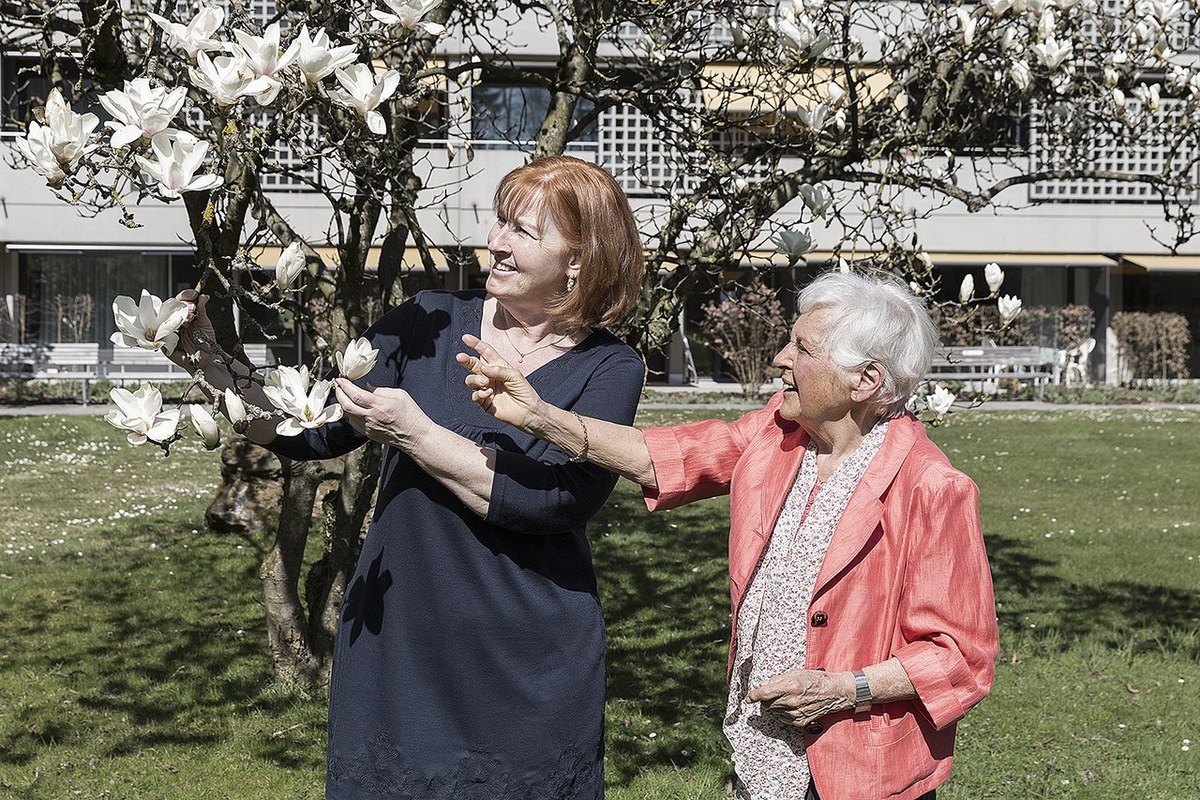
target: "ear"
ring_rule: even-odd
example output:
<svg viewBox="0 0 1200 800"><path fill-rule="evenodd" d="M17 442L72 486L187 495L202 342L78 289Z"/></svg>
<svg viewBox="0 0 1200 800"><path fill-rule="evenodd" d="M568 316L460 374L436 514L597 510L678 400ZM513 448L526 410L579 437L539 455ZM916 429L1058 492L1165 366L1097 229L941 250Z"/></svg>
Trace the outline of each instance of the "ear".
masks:
<svg viewBox="0 0 1200 800"><path fill-rule="evenodd" d="M862 403L869 401L881 391L884 381L884 372L881 365L877 362L871 362L859 370L851 390L851 397L855 402Z"/></svg>
<svg viewBox="0 0 1200 800"><path fill-rule="evenodd" d="M580 255L578 252L573 252L571 256L566 273L568 276L577 280L581 266Z"/></svg>

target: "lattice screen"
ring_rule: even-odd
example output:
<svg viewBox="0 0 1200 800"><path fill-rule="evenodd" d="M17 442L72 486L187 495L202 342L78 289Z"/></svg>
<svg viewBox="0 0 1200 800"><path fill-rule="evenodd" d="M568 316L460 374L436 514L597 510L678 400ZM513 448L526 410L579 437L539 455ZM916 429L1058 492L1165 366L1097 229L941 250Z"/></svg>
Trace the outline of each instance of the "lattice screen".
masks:
<svg viewBox="0 0 1200 800"><path fill-rule="evenodd" d="M1031 165L1034 170L1088 166L1098 170L1150 175L1159 174L1172 164L1190 165L1191 180L1195 180L1198 173L1195 161L1200 152L1197 141L1181 142L1168 139L1156 132L1168 130L1186 113L1186 106L1179 100L1164 99L1156 112L1144 112L1139 101L1128 99L1126 113L1135 118L1146 117L1135 126L1143 133L1137 141L1129 142L1107 130L1094 130L1090 138L1078 149L1068 149L1058 132L1060 127L1039 108L1031 114ZM1088 179L1084 180L1057 180L1030 185L1030 199L1036 201L1081 202L1157 202L1160 196L1146 184Z"/></svg>
<svg viewBox="0 0 1200 800"><path fill-rule="evenodd" d="M678 157L658 136L652 120L638 109L629 106L606 109L601 113L598 148L599 163L611 172L625 191L632 196L657 195L676 187L681 177Z"/></svg>

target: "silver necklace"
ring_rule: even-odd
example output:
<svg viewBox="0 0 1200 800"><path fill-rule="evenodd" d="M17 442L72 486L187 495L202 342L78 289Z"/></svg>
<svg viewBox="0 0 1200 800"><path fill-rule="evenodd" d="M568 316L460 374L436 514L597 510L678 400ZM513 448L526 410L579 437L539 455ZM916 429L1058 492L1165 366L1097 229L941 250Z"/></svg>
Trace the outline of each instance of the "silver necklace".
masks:
<svg viewBox="0 0 1200 800"><path fill-rule="evenodd" d="M506 324L506 327L501 329L510 346L518 355L518 363L523 362L526 357L540 350L560 344L570 337L564 335L551 342L541 344L528 351L523 351L515 345L508 333L508 328ZM511 317L507 311L503 306L497 306L502 310L507 321L513 325L517 324Z"/></svg>

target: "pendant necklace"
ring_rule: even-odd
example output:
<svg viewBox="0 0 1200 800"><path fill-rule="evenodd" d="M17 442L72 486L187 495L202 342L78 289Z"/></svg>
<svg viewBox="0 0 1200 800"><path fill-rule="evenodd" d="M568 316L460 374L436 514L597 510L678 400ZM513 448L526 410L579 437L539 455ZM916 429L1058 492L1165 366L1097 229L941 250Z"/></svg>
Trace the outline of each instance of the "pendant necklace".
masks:
<svg viewBox="0 0 1200 800"><path fill-rule="evenodd" d="M553 341L539 345L528 351L522 351L514 344L508 333L507 325L502 331L511 348L518 354L518 363L523 362L526 357L542 349L557 345L569 338L568 336L564 335ZM507 320L512 324L516 324L503 306L499 306Z"/></svg>

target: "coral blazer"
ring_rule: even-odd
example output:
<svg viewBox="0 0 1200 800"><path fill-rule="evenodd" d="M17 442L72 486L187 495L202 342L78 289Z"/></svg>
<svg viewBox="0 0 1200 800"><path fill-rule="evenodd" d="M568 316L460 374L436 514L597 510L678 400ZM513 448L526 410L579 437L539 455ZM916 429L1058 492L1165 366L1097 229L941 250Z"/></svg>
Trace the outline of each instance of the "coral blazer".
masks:
<svg viewBox="0 0 1200 800"><path fill-rule="evenodd" d="M865 712L837 712L807 726L804 734L813 781L823 800L867 800L871 798L915 798L943 783L950 774L956 722L990 691L999 643L992 584L979 521L977 488L928 438L920 421L906 414L892 420L881 449L860 481L833 535L813 591L808 613L806 668L846 672L897 657L919 695L913 700L875 705ZM809 436L796 424L776 414L783 395L779 393L763 408L733 422L707 421L644 431L655 471L658 489L644 491L651 512L726 493L730 494L729 568L734 629L728 663L733 664L738 612L805 452Z"/></svg>

